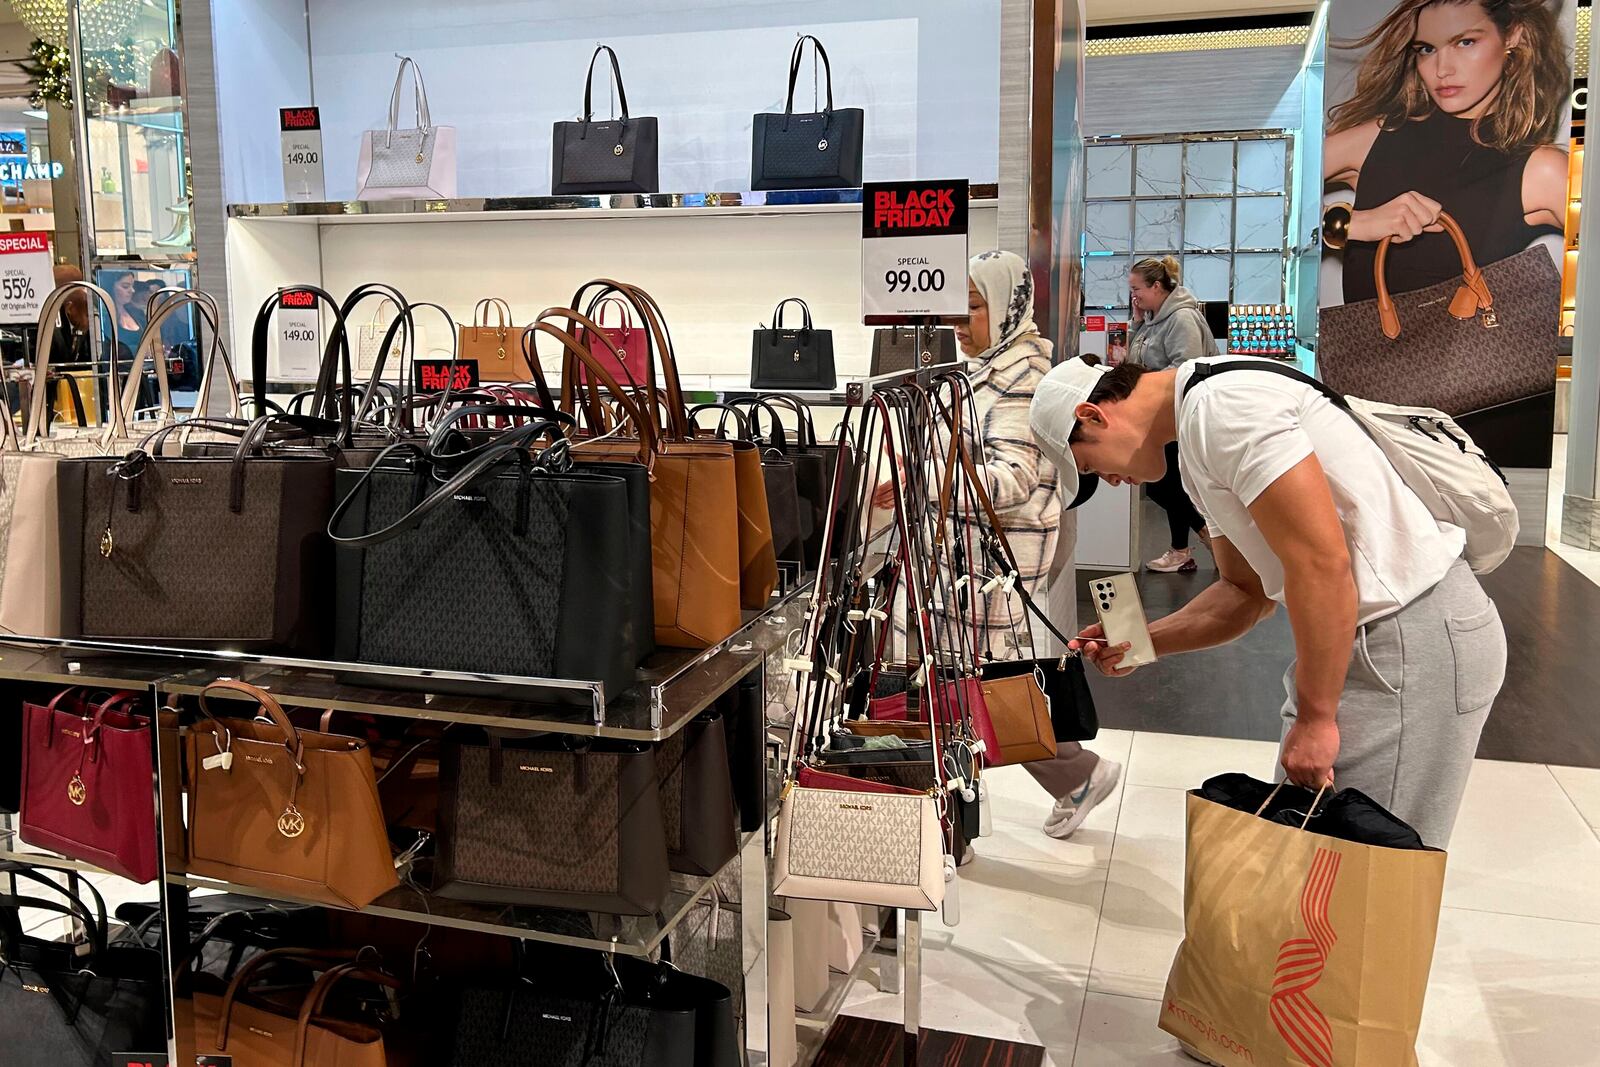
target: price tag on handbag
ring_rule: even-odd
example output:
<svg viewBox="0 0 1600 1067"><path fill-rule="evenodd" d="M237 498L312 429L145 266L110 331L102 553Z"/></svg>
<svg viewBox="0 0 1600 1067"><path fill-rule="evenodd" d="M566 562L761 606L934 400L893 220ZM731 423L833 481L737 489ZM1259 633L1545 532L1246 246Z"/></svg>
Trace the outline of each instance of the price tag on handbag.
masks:
<svg viewBox="0 0 1600 1067"><path fill-rule="evenodd" d="M313 107L280 108L280 138L286 202L312 202L326 200L319 108Z"/></svg>
<svg viewBox="0 0 1600 1067"><path fill-rule="evenodd" d="M320 339L320 317L318 297L314 292L301 290L283 292L276 316L278 337L276 378L299 382L315 380L320 370L322 354Z"/></svg>
<svg viewBox="0 0 1600 1067"><path fill-rule="evenodd" d="M967 180L866 183L862 189L862 315L866 325L913 325L930 316L965 318L967 311L968 211L969 188Z"/></svg>

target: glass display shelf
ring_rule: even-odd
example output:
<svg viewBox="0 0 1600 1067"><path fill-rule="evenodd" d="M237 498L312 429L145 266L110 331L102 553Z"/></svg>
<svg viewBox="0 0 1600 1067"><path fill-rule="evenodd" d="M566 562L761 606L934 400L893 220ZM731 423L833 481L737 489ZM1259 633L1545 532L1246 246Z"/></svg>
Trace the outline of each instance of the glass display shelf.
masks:
<svg viewBox="0 0 1600 1067"><path fill-rule="evenodd" d="M18 815L9 815L4 817L6 824L0 826L0 861L11 861L54 870L109 877L122 877L90 863L62 856L58 854L38 849L23 842L14 823Z"/></svg>
<svg viewBox="0 0 1600 1067"><path fill-rule="evenodd" d="M219 677L237 678L262 687L289 705L649 742L669 738L764 660L799 622L809 598L809 582L791 588L762 611L745 611L743 627L708 650L660 649L638 669L636 686L608 701L600 683L424 670L259 655L223 650L185 649L54 638L10 637L0 644L0 678L68 685L91 685L121 688L157 685L164 694L195 695ZM406 679L408 688L362 682L366 679Z"/></svg>
<svg viewBox="0 0 1600 1067"><path fill-rule="evenodd" d="M140 97L135 105L100 112L89 116L90 122L103 122L133 126L170 133L184 133L183 99L179 97Z"/></svg>
<svg viewBox="0 0 1600 1067"><path fill-rule="evenodd" d="M443 898L405 883L362 908L348 910L364 914L602 951L645 957L652 955L728 871L737 867L740 861L738 852L723 868L708 878L673 874L668 898L658 916L613 916L510 904L461 901ZM328 905L272 890L178 872L167 873L167 884L195 890L219 891L286 903Z"/></svg>
<svg viewBox="0 0 1600 1067"><path fill-rule="evenodd" d="M498 220L595 215L612 217L711 214L722 216L845 213L860 212L862 189L854 189L601 194L550 196L487 197L428 200L342 201L292 203L244 203L228 205L229 218L322 224L397 223L427 221L466 221L490 216ZM997 185L971 185L970 203L982 205L997 201Z"/></svg>

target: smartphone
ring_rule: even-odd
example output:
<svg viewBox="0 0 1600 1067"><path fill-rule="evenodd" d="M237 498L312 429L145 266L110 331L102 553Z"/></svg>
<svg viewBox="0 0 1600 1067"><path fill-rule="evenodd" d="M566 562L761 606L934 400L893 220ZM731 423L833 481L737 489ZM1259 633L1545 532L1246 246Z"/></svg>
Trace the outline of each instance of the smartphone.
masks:
<svg viewBox="0 0 1600 1067"><path fill-rule="evenodd" d="M1119 667L1141 666L1156 662L1156 656L1134 576L1131 572L1091 581L1091 595L1108 644L1113 646L1128 642L1130 648L1119 663Z"/></svg>

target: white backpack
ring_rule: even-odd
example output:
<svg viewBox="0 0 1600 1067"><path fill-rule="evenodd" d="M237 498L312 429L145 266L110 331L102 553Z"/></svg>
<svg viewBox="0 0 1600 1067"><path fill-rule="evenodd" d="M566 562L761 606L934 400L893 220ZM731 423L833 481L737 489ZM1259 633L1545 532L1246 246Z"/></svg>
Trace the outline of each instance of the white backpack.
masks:
<svg viewBox="0 0 1600 1067"><path fill-rule="evenodd" d="M1503 474L1449 415L1434 409L1383 404L1334 392L1321 382L1289 366L1267 362L1245 361L1212 364L1196 363L1184 394L1216 374L1240 369L1274 373L1306 384L1352 415L1385 454L1397 472L1437 520L1461 527L1467 536L1464 557L1476 574L1490 573L1506 559L1516 542L1520 519Z"/></svg>

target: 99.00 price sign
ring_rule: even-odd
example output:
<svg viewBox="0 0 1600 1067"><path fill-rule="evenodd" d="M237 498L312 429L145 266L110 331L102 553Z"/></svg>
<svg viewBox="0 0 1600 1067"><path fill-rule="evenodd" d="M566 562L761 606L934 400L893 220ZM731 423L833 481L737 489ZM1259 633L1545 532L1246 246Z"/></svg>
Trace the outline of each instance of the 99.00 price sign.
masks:
<svg viewBox="0 0 1600 1067"><path fill-rule="evenodd" d="M931 317L967 315L968 184L966 180L931 181L868 183L863 187L862 232L862 305L864 322L869 325L909 324Z"/></svg>

